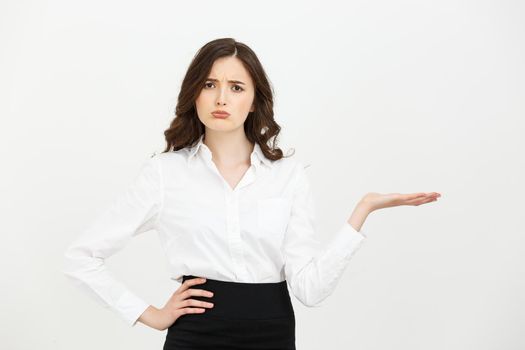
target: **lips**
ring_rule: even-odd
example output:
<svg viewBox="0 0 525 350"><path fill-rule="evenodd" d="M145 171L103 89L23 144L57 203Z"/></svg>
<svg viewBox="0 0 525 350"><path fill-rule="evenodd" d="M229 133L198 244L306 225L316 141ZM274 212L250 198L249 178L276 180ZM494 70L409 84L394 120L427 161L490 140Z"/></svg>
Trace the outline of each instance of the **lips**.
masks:
<svg viewBox="0 0 525 350"><path fill-rule="evenodd" d="M212 115L217 118L223 118L221 119L227 118L230 114L224 111L214 111L216 112L212 112Z"/></svg>

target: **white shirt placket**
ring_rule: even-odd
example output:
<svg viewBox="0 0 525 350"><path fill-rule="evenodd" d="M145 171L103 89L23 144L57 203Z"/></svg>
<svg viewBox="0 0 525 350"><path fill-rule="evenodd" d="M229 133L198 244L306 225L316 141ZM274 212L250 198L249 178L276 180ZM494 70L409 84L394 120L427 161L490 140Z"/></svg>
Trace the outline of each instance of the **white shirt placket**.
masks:
<svg viewBox="0 0 525 350"><path fill-rule="evenodd" d="M233 189L220 173L216 165L212 160L211 151L205 145L201 145L205 156L206 164L221 180L225 194L226 218L227 237L229 249L233 264L236 280L241 281L248 281L248 272L244 256L244 243L241 236L239 204L239 197L241 189L255 181L255 165L259 161L253 153L251 155L251 165L234 189Z"/></svg>

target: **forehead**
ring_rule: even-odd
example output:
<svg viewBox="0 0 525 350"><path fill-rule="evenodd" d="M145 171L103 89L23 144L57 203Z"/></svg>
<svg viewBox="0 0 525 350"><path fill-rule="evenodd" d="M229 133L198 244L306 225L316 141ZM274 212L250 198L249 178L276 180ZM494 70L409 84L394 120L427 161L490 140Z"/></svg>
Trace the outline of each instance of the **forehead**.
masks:
<svg viewBox="0 0 525 350"><path fill-rule="evenodd" d="M249 73L244 66L241 60L236 57L223 57L218 59L214 62L210 71L209 77L221 80L238 80L247 83L252 83L251 77Z"/></svg>

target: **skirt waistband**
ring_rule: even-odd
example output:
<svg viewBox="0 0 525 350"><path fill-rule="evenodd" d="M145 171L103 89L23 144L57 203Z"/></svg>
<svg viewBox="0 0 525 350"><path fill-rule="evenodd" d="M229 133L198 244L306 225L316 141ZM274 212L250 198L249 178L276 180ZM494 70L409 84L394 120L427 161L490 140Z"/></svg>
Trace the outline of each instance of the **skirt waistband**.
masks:
<svg viewBox="0 0 525 350"><path fill-rule="evenodd" d="M265 319L294 317L294 313L286 281L267 283L250 283L223 281L211 279L205 277L207 282L191 286L190 288L207 290L214 293L213 297L194 296L190 296L191 299L210 302L214 303L214 307L206 309L205 313L193 314L185 314L200 317L217 317L229 319ZM189 279L198 278L197 276L189 275L183 275L183 282Z"/></svg>

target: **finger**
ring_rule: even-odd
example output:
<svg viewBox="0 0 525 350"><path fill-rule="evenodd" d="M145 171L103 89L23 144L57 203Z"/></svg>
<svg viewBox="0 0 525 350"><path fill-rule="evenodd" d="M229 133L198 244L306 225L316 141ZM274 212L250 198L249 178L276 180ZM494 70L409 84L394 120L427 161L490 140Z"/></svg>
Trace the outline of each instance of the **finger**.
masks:
<svg viewBox="0 0 525 350"><path fill-rule="evenodd" d="M418 200L428 198L436 198L441 196L440 194L435 192L430 192L432 193L418 193L409 195L408 200Z"/></svg>
<svg viewBox="0 0 525 350"><path fill-rule="evenodd" d="M192 286L199 284L202 284L206 282L206 279L204 278L191 278L193 279L188 279L182 283L177 292L181 293L187 290Z"/></svg>
<svg viewBox="0 0 525 350"><path fill-rule="evenodd" d="M206 307L211 308L215 305L213 303L209 302L201 301L193 299L186 299L180 304L183 306L187 306Z"/></svg>
<svg viewBox="0 0 525 350"><path fill-rule="evenodd" d="M434 192L427 195L428 200L429 199L433 199L432 200L439 198L441 195L437 193Z"/></svg>
<svg viewBox="0 0 525 350"><path fill-rule="evenodd" d="M435 198L433 197L423 197L421 198L417 198L410 200L405 201L403 204L406 205L417 205L431 201L435 200Z"/></svg>
<svg viewBox="0 0 525 350"><path fill-rule="evenodd" d="M422 196L420 195L418 196L414 196L402 199L402 204L413 204L426 198L428 198L424 195Z"/></svg>
<svg viewBox="0 0 525 350"><path fill-rule="evenodd" d="M207 309L203 308L195 308L189 307L187 308L179 309L181 314L197 313L201 313L205 311Z"/></svg>
<svg viewBox="0 0 525 350"><path fill-rule="evenodd" d="M425 202L433 202L437 201L437 198L432 198L427 201Z"/></svg>
<svg viewBox="0 0 525 350"><path fill-rule="evenodd" d="M198 296L211 297L215 294L212 292L207 290L191 288L187 290L185 294L186 294L189 296Z"/></svg>
<svg viewBox="0 0 525 350"><path fill-rule="evenodd" d="M432 202L438 200L434 198L428 198L430 199L421 200L415 204L416 206L427 203Z"/></svg>
<svg viewBox="0 0 525 350"><path fill-rule="evenodd" d="M181 298L184 299L188 298L192 296L196 296L211 297L214 295L213 292L208 291L200 289L188 288L190 289L185 290L184 292L180 293Z"/></svg>
<svg viewBox="0 0 525 350"><path fill-rule="evenodd" d="M406 200L411 200L421 198L426 196L426 194L424 193L415 193L411 194L407 194L403 196L403 199Z"/></svg>

